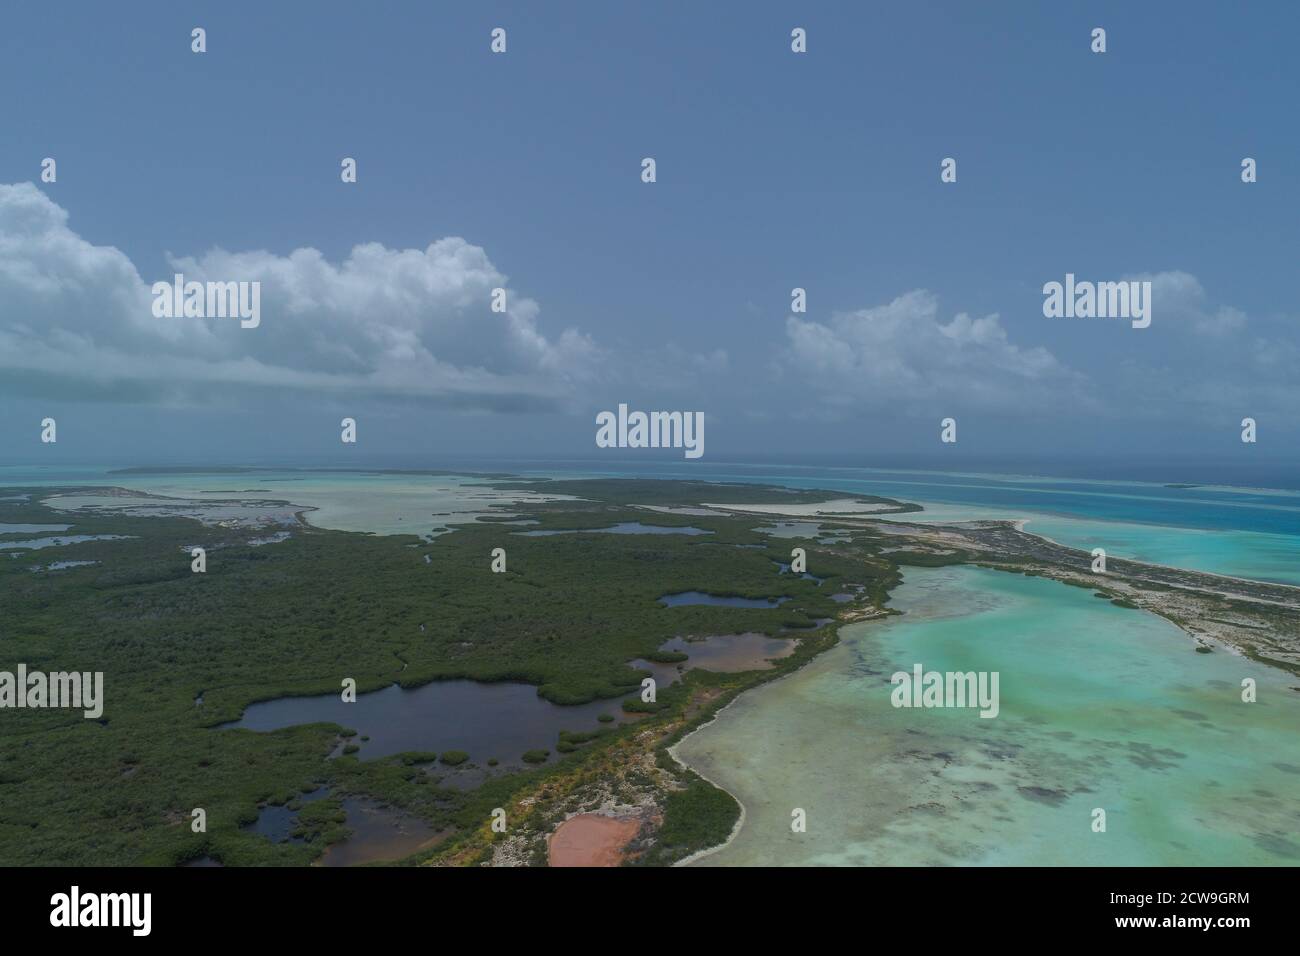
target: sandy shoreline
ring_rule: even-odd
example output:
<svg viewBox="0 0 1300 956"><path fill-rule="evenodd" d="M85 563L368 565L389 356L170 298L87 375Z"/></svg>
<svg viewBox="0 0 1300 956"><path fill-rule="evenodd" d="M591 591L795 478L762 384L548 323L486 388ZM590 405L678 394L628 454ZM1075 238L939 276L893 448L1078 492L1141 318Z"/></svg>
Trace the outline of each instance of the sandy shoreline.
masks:
<svg viewBox="0 0 1300 956"><path fill-rule="evenodd" d="M694 773L706 782L729 795L739 805L740 813L736 822L725 840L718 844L695 852L673 864L675 866L685 866L724 849L733 842L740 832L746 820L746 809L744 803L733 793L689 764L678 755L677 748L690 737L712 724L743 695L738 695L715 714L710 720L698 726L676 743L667 749L668 754L683 768Z"/></svg>
<svg viewBox="0 0 1300 956"><path fill-rule="evenodd" d="M694 728L665 750L679 766L695 774L713 786L729 795L738 805L740 812L736 822L725 840L715 845L697 851L675 862L672 866L686 866L729 847L740 833L747 819L747 810L744 803L736 794L690 764L677 753L678 748L692 736L709 727L746 694L775 686L796 674L840 644L839 628L845 625L863 623L867 620L879 620L874 618L836 622L835 642L788 672L742 691L714 714L711 719Z"/></svg>

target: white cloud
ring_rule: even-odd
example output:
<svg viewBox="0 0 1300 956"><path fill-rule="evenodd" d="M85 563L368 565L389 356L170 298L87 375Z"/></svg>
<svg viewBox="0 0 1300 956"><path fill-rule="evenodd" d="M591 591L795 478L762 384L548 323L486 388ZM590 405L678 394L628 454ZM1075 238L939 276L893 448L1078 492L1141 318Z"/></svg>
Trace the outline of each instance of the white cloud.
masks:
<svg viewBox="0 0 1300 956"><path fill-rule="evenodd" d="M1295 368L1300 362L1300 351L1290 330L1294 321L1286 316L1273 320L1253 321L1246 312L1234 306L1213 303L1198 279L1187 272L1172 271L1128 277L1152 282L1153 325L1150 330L1163 337L1150 339L1152 347L1118 362L1112 392L1133 417L1209 422L1224 432L1232 432L1240 418L1246 415L1291 427L1296 399Z"/></svg>
<svg viewBox="0 0 1300 956"><path fill-rule="evenodd" d="M33 185L0 185L0 367L11 382L41 377L69 397L193 396L195 389L267 387L408 397L470 407L545 408L563 404L579 386L599 378L605 356L589 336L570 328L551 338L538 329L538 304L514 292L483 250L457 237L440 239L423 249L392 250L377 243L359 245L338 265L308 247L281 257L265 251L232 253L217 249L198 257L174 257L169 273L144 280L130 259L116 247L91 245L68 227L68 214ZM171 272L183 272L187 281L261 281L261 325L243 330L236 319L154 318L150 288L154 281L171 281ZM488 304L493 287L508 288L506 313L492 313Z"/></svg>
<svg viewBox="0 0 1300 956"><path fill-rule="evenodd" d="M1151 281L1151 297L1153 320L1189 328L1202 335L1217 336L1231 335L1244 331L1247 320L1245 313L1231 306L1212 307L1203 287L1195 276L1181 271L1167 271L1153 274L1142 274L1124 278Z"/></svg>
<svg viewBox="0 0 1300 956"><path fill-rule="evenodd" d="M291 390L314 400L334 396L405 400L469 409L539 411L604 407L625 399L673 408L682 400L720 415L738 411L755 418L980 411L1006 420L1038 416L1231 420L1244 414L1279 419L1294 407L1294 371L1300 356L1286 319L1254 326L1241 309L1212 303L1197 278L1179 270L1131 277L1152 281L1153 325L1071 353L1068 365L1045 347L1015 342L998 315L942 317L934 294L919 289L874 307L833 314L825 321L789 316L781 352L769 369L737 364L724 349L683 350L669 343L611 352L580 331L542 332L538 303L516 292L482 249L456 237L439 239L423 249L391 249L377 243L359 244L337 264L310 247L289 253L212 251L170 259L167 269L146 278L120 249L89 243L68 227L68 214L32 184L0 185L0 391L67 399L217 403L252 390ZM154 318L150 286L178 271L193 281L261 281L261 325L243 330L236 319ZM508 289L507 313L490 312L491 289Z"/></svg>
<svg viewBox="0 0 1300 956"><path fill-rule="evenodd" d="M932 399L955 407L1010 411L1024 409L1029 401L1037 407L1079 400L1084 377L1063 365L1045 348L1013 345L996 314L976 319L962 312L946 322L940 320L936 296L922 289L903 294L885 305L834 314L826 324L793 316L786 320L787 349L779 361L780 370L802 382L823 404L861 408L864 402L888 403L898 409L911 400Z"/></svg>

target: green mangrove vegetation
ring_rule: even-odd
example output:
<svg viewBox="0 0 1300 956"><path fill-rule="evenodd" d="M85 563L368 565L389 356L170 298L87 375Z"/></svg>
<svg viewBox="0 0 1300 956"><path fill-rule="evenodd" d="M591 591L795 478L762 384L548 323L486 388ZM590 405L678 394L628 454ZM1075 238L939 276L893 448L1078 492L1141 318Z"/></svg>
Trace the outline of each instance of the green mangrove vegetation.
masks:
<svg viewBox="0 0 1300 956"><path fill-rule="evenodd" d="M843 495L742 485L628 479L556 482L495 481L493 487L556 490L581 500L518 505L527 525L490 520L461 525L435 539L340 532L296 524L287 539L258 544L266 529L205 524L188 518L57 511L42 503L52 489L12 489L28 498L0 502L0 523L73 525L67 534L123 535L36 551L0 552L0 669L103 671L106 703L98 721L64 709L0 711L0 859L8 864L175 865L204 856L228 865L303 865L348 833L339 798L361 794L414 814L449 837L411 859L483 860L482 834L492 810L568 774L587 781L647 727L665 727L661 749L747 687L786 673L835 641L833 620L848 607L882 610L900 577L894 555L876 555L882 539L859 527L829 544L762 533L772 522L762 515L678 515L637 506L819 501ZM347 677L360 692L453 679L526 682L557 706L618 698L628 719L562 732L547 749L489 755L441 749L369 760L354 728L314 723L268 732L217 728L257 701L338 692ZM684 655L659 650L668 639L742 632L799 637L797 651L770 670L721 675L695 668L644 702L637 659L672 664ZM725 836L736 820L734 800L690 774L687 785L666 795L660 838L637 862L666 864ZM263 805L297 806L297 841L273 843L248 828ZM779 607L663 606L660 596L685 591L751 598L787 597ZM526 531L581 531L632 523L700 529L708 534L520 534ZM820 583L777 570L793 547L804 547ZM837 604L829 596L847 585L861 586L852 605ZM206 573L191 572L191 547L207 549ZM476 769L483 775L473 786L451 786L451 776ZM491 571L494 548L507 552L506 572ZM301 803L298 796L324 787L329 798ZM193 832L193 809L206 813L206 831ZM35 571L52 561L92 563ZM0 534L1 544L30 535ZM934 555L901 555L928 564Z"/></svg>

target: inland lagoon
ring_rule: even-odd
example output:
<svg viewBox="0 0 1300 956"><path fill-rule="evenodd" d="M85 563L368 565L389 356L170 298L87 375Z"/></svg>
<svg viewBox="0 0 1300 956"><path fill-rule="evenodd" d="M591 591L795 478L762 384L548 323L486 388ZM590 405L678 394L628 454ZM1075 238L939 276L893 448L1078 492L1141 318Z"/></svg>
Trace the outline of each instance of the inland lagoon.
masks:
<svg viewBox="0 0 1300 956"><path fill-rule="evenodd" d="M745 821L728 845L696 860L698 865L1300 865L1300 694L1296 678L1218 648L1197 654L1195 643L1163 618L1099 601L1090 591L1039 578L960 566L938 569L909 568L891 603L903 616L845 626L840 644L790 676L746 693L674 749L676 757L740 799ZM1000 672L1000 714L987 720L973 708L894 708L890 676L920 663L927 670ZM1243 703L1241 681L1257 681L1258 702ZM806 833L791 832L792 811L806 812ZM1106 832L1093 832L1096 809L1105 810Z"/></svg>
<svg viewBox="0 0 1300 956"><path fill-rule="evenodd" d="M701 639L674 638L659 647L661 651L686 655L687 660L679 662L658 662L641 659L632 660L629 666L651 672L659 687L666 687L678 681L685 671L697 668L723 673L733 673L754 670L767 670L773 667L772 661L784 658L795 652L796 642L790 639L774 638L756 631L736 634L714 635Z"/></svg>
<svg viewBox="0 0 1300 956"><path fill-rule="evenodd" d="M672 607L699 605L741 608L775 608L788 601L790 597L762 598L748 598L732 595L716 595L698 591L687 591L662 596L657 600L665 606Z"/></svg>
<svg viewBox="0 0 1300 956"><path fill-rule="evenodd" d="M590 534L594 533L617 534L678 534L691 536L712 534L713 532L689 526L665 526L649 525L639 522L622 522L612 526L600 528L578 529L539 530L512 533L519 536L530 537L539 537L566 534Z"/></svg>
<svg viewBox="0 0 1300 956"><path fill-rule="evenodd" d="M448 525L472 523L489 514L500 518L508 515L497 506L560 500L563 496L520 490L500 491L481 480L457 475L274 469L241 469L232 474L219 472L153 473L143 469L136 471L102 471L94 476L96 485L110 485L138 492L136 497L96 495L64 495L47 500L52 507L70 511L82 508L117 513L191 516L210 523L282 524L295 522L294 514L302 512L306 521L315 527L382 534L416 534L430 538L446 532Z"/></svg>
<svg viewBox="0 0 1300 956"><path fill-rule="evenodd" d="M517 682L483 682L461 679L434 681L408 690L394 684L377 691L358 694L354 703L344 703L338 693L274 699L249 705L240 720L218 726L218 730L242 729L265 732L300 724L335 723L358 732L349 742L359 748L358 759L369 760L406 752L464 751L478 764L494 757L504 765L517 765L527 751L554 751L561 731L588 732L603 727L600 716L626 721L621 697L571 706L558 705L539 696L535 686Z"/></svg>

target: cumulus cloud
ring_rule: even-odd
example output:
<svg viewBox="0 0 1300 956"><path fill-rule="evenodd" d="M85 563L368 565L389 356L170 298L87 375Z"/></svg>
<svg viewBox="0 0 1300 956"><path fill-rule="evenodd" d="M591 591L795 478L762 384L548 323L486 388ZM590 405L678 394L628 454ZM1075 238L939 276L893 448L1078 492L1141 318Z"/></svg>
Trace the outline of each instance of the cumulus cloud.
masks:
<svg viewBox="0 0 1300 956"><path fill-rule="evenodd" d="M1191 274L1181 271L1166 271L1153 274L1141 274L1126 279L1151 281L1151 301L1160 321L1210 336L1224 336L1242 332L1247 324L1246 313L1227 305L1213 306L1199 280Z"/></svg>
<svg viewBox="0 0 1300 956"><path fill-rule="evenodd" d="M378 243L359 244L337 265L310 247L282 256L263 251L229 252L217 249L200 256L173 258L168 273L143 279L130 259L115 247L90 244L68 227L68 214L32 184L0 185L0 366L7 380L27 386L38 379L63 395L101 398L187 397L214 387L290 389L412 398L465 407L536 410L561 406L580 387L599 378L605 355L590 337L571 328L549 337L539 329L537 303L514 292L483 249L456 237L439 239L424 249L390 249ZM151 286L181 272L187 281L261 282L261 326L244 330L236 319L153 316ZM507 288L507 311L490 311L492 288Z"/></svg>
<svg viewBox="0 0 1300 956"><path fill-rule="evenodd" d="M786 322L787 347L778 364L781 371L799 380L825 404L860 408L864 402L901 403L928 398L956 407L1007 411L1025 408L1027 403L1056 405L1073 395L1078 400L1085 377L1062 364L1044 347L1022 347L1011 342L997 314L976 318L962 312L943 322L934 295L922 289L906 293L883 305L835 314L825 323L790 315Z"/></svg>
<svg viewBox="0 0 1300 956"><path fill-rule="evenodd" d="M1125 276L1152 282L1153 324L1149 330L1114 329L1095 324L1097 335L1086 348L1073 350L1068 364L1046 347L1016 343L996 313L978 319L962 312L945 319L933 294L923 290L906 293L883 305L833 315L825 322L792 315L786 322L786 342L773 370L812 399L802 410L808 415L846 417L870 409L889 409L890 414L959 414L962 409L988 413L1003 421L1038 419L1070 421L1081 415L1103 422L1163 421L1179 425L1203 423L1225 430L1244 415L1290 423L1295 402L1294 368L1300 363L1300 350L1286 330L1289 320L1261 321L1228 304L1214 303L1196 276L1180 270ZM1051 330L1077 336L1087 319Z"/></svg>
<svg viewBox="0 0 1300 956"><path fill-rule="evenodd" d="M1196 276L1178 270L1131 277L1152 282L1153 326L1163 338L1142 341L1147 347L1118 363L1113 390L1135 417L1206 420L1226 430L1246 415L1290 424L1296 400L1295 371L1300 355L1293 333L1294 319L1285 316L1261 320L1232 305L1214 303Z"/></svg>

